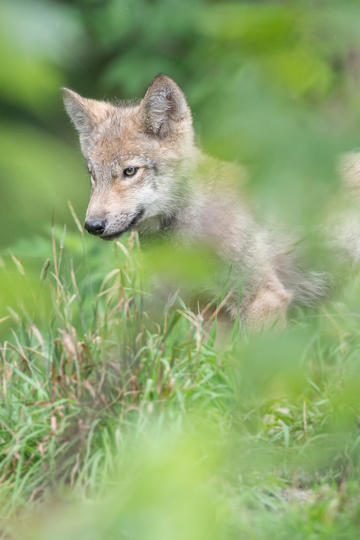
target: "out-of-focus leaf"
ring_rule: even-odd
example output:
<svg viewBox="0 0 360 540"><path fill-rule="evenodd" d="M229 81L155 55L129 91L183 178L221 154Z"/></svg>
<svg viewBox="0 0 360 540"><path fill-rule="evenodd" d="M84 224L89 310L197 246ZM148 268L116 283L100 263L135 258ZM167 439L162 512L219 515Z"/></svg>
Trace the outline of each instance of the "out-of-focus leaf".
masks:
<svg viewBox="0 0 360 540"><path fill-rule="evenodd" d="M303 48L297 48L286 50L270 55L264 63L269 71L269 78L273 79L284 86L293 96L300 96L308 93L319 98L328 92L334 77L330 68L320 57L315 55L313 51L310 51Z"/></svg>
<svg viewBox="0 0 360 540"><path fill-rule="evenodd" d="M200 21L200 26L203 32L210 35L214 38L226 40L234 40L257 51L279 48L293 43L298 36L296 21L301 15L301 11L291 6L278 3L274 4L242 3L223 2L206 8Z"/></svg>
<svg viewBox="0 0 360 540"><path fill-rule="evenodd" d="M42 112L52 104L61 82L60 74L57 68L40 59L34 57L18 47L13 35L7 35L7 33L1 32L0 37L0 62L1 66L0 75L0 96L13 104L18 104L34 110L38 112Z"/></svg>
<svg viewBox="0 0 360 540"><path fill-rule="evenodd" d="M0 157L0 170L1 178L0 191L2 203L8 210L0 216L3 221L0 230L0 239L3 244L12 244L19 234L26 235L37 231L48 230L55 212L56 219L67 221L72 226L72 220L67 205L67 200L71 199L76 205L81 201L84 206L87 202L87 190L88 186L85 171L82 167L81 158L61 142L39 130L18 125L7 125L3 123L0 129L0 143L2 150Z"/></svg>
<svg viewBox="0 0 360 540"><path fill-rule="evenodd" d="M78 9L74 6L43 0L2 0L0 7L0 23L1 33L7 35L8 45L29 58L31 62L48 61L63 65L69 65L76 58L73 54L75 47L78 54L82 54L85 39L84 32ZM36 85L36 78L32 83Z"/></svg>

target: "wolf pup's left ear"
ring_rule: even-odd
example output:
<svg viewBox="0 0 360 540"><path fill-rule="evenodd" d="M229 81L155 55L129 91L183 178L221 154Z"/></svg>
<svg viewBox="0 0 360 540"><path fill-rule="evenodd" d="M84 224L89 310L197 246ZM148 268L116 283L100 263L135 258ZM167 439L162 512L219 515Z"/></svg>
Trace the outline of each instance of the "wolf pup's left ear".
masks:
<svg viewBox="0 0 360 540"><path fill-rule="evenodd" d="M176 129L178 123L186 119L191 122L191 114L183 92L177 84L169 77L160 73L152 81L141 103L141 109L145 130L149 134L162 138L171 134L172 129Z"/></svg>
<svg viewBox="0 0 360 540"><path fill-rule="evenodd" d="M111 104L101 101L84 98L74 91L67 88L62 88L62 92L65 108L72 122L79 133L81 146L84 153L86 153L90 142L92 133L97 126L105 120L113 107Z"/></svg>

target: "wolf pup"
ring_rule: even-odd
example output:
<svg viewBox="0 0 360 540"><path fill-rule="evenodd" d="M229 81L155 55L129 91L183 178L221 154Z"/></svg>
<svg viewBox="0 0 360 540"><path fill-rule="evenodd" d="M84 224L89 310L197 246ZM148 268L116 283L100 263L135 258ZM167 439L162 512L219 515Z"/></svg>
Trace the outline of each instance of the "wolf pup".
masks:
<svg viewBox="0 0 360 540"><path fill-rule="evenodd" d="M63 88L63 97L66 110L79 134L81 149L87 163L91 181L91 195L84 226L88 232L105 240L114 239L134 228L140 233L165 231L177 241L190 244L202 243L212 246L218 256L233 268L225 307L232 317L240 316L243 321L253 327L268 326L277 321L284 322L289 305L298 302L309 305L323 290L321 278L314 273L306 275L298 271L292 251L287 244L260 227L254 220L238 189L238 178L243 173L234 166L213 160L204 154L195 146L191 112L183 92L170 77L160 74L154 78L141 101L125 103L118 105L86 98L67 88ZM239 288L242 298L239 304Z"/></svg>

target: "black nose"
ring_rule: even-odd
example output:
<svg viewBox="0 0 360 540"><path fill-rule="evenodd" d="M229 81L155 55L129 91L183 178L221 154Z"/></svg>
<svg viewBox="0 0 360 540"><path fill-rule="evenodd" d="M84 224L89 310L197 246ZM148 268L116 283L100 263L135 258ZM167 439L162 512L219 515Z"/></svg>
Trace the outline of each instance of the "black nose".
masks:
<svg viewBox="0 0 360 540"><path fill-rule="evenodd" d="M85 229L91 234L96 235L100 235L104 233L106 226L106 222L105 220L97 219L87 219L85 222Z"/></svg>

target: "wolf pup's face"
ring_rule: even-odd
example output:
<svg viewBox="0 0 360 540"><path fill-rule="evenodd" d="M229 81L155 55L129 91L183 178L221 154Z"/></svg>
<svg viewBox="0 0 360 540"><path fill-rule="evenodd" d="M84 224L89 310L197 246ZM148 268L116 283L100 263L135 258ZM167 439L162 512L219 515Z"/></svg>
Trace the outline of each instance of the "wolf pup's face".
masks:
<svg viewBox="0 0 360 540"><path fill-rule="evenodd" d="M143 99L138 103L115 105L106 102L83 98L72 90L63 88L63 97L66 110L79 133L81 149L86 160L91 180L91 196L86 215L85 228L92 234L98 235L101 239L114 239L141 222L154 222L169 218L174 211L174 202L179 190L177 183L193 150L193 132L191 114L182 91L171 78L159 74L151 83Z"/></svg>

